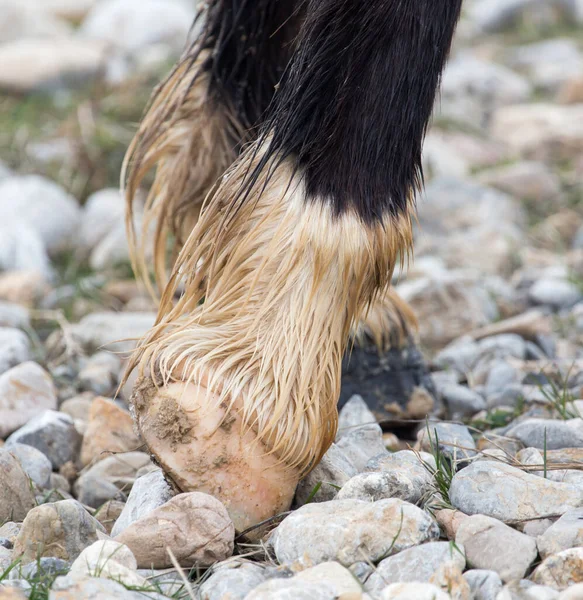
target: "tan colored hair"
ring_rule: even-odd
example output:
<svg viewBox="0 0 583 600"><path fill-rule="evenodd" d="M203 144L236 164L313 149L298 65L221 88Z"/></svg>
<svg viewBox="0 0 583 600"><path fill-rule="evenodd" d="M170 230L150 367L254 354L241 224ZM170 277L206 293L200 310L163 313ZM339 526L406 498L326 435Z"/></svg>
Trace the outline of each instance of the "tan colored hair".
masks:
<svg viewBox="0 0 583 600"><path fill-rule="evenodd" d="M411 245L411 220L408 214L366 226L355 214L334 215L324 199L306 197L301 177L288 159L276 163L269 179L265 168L242 202L239 191L264 152L251 147L225 175L217 192L209 196L197 222L177 258L171 278L163 294L157 324L144 339L131 360L129 368L138 367L141 375L166 384L173 380L204 381L208 389L231 406L235 397L243 397L243 423L284 462L305 472L319 460L335 437L342 357L348 342L350 328L388 288L396 260L406 255ZM173 300L179 289L183 291L177 303Z"/></svg>

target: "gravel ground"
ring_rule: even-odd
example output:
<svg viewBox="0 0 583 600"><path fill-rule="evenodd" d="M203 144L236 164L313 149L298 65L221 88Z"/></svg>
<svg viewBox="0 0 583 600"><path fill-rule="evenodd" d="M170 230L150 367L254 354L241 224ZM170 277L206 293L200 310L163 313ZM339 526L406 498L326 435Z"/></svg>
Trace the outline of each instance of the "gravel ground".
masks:
<svg viewBox="0 0 583 600"><path fill-rule="evenodd" d="M123 204L115 188L122 157L153 84L176 57L188 33L196 3L185 0L45 0L0 0L0 265L0 598L100 599L177 598L228 600L575 600L583 598L583 6L581 0L467 0L424 154L428 185L419 205L415 263L395 279L398 291L414 308L420 321L419 343L430 365L443 412L407 431L383 432L361 398L355 395L342 410L338 438L317 468L299 486L293 512L270 524L271 534L260 543L237 536L223 505L202 493L174 494L134 433L125 389L115 396L131 341L153 325L155 305L131 278L123 221Z"/></svg>

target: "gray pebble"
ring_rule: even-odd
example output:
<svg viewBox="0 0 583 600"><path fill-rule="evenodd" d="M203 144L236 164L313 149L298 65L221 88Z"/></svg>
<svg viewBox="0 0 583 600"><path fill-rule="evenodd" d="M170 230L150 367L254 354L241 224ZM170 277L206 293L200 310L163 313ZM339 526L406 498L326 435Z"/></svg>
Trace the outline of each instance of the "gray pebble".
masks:
<svg viewBox="0 0 583 600"><path fill-rule="evenodd" d="M351 477L355 476L358 472L356 468L341 449L336 444L332 444L318 465L304 478L300 481L296 490L296 503L302 505L306 503L311 496L311 501L320 502L332 500L336 495L338 491ZM317 490L314 495L314 490Z"/></svg>
<svg viewBox="0 0 583 600"><path fill-rule="evenodd" d="M481 514L493 517L504 522L511 522L551 516L563 514L569 510L583 506L583 496L580 489L570 484L553 482L505 464L489 461L478 461L460 470L453 478L449 492L450 499L455 508L469 515Z"/></svg>
<svg viewBox="0 0 583 600"><path fill-rule="evenodd" d="M30 346L28 338L23 332L18 329L5 327L0 327L0 375L11 368L29 360L30 358Z"/></svg>
<svg viewBox="0 0 583 600"><path fill-rule="evenodd" d="M51 485L52 466L50 460L40 451L29 445L17 443L13 443L8 448L10 452L20 463L23 469L27 475L40 490L49 489Z"/></svg>
<svg viewBox="0 0 583 600"><path fill-rule="evenodd" d="M443 565L451 564L463 571L466 564L463 547L455 548L450 542L430 542L416 547L410 548L382 560L365 584L365 590L375 598L389 584L404 582L428 582L437 570Z"/></svg>
<svg viewBox="0 0 583 600"><path fill-rule="evenodd" d="M497 596L501 592L503 585L499 575L494 571L478 569L472 569L464 573L463 576L470 586L473 600L497 600Z"/></svg>
<svg viewBox="0 0 583 600"><path fill-rule="evenodd" d="M537 543L540 555L544 559L561 551L580 546L583 546L583 508L569 510L537 538Z"/></svg>
<svg viewBox="0 0 583 600"><path fill-rule="evenodd" d="M474 568L490 570L497 572L502 580L506 582L522 578L537 557L537 548L535 540L530 536L520 533L496 519L482 515L474 515L462 520L456 534L456 544L464 546L468 563Z"/></svg>
<svg viewBox="0 0 583 600"><path fill-rule="evenodd" d="M476 446L468 428L464 425L451 423L430 421L426 427L419 431L417 437L422 449L428 452L432 452L432 446L435 446L437 436L440 450L448 457L456 461L465 460L476 455L475 450Z"/></svg>
<svg viewBox="0 0 583 600"><path fill-rule="evenodd" d="M583 419L572 419L564 421L545 419L536 419L534 418L523 421L507 430L506 435L520 441L526 446L541 449L545 448L545 434L546 436L546 446L547 450L567 448L579 448L583 447Z"/></svg>
<svg viewBox="0 0 583 600"><path fill-rule="evenodd" d="M54 469L58 469L67 462L75 461L78 457L82 439L76 430L70 416L54 411L45 411L12 434L7 441L7 448L16 443L26 444L34 447L47 456L51 462Z"/></svg>
<svg viewBox="0 0 583 600"><path fill-rule="evenodd" d="M115 537L132 524L167 502L174 496L174 494L165 479L162 470L158 469L137 479L134 484L130 493L126 504L121 514L112 529L112 537Z"/></svg>
<svg viewBox="0 0 583 600"><path fill-rule="evenodd" d="M551 278L538 280L530 289L529 296L533 303L543 305L548 305L556 309L568 308L572 306L583 299L583 295L580 289L573 283L565 279Z"/></svg>
<svg viewBox="0 0 583 600"><path fill-rule="evenodd" d="M444 404L448 410L448 414L452 420L459 420L466 417L470 417L482 410L486 408L486 403L483 397L471 389L467 387L459 385L447 385L440 390Z"/></svg>

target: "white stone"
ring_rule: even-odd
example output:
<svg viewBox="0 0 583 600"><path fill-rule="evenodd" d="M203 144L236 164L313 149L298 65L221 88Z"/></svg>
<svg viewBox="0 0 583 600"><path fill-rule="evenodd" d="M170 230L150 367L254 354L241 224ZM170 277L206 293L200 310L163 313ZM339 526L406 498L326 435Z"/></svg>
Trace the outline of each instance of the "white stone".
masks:
<svg viewBox="0 0 583 600"><path fill-rule="evenodd" d="M30 344L27 336L21 331L17 329L4 327L0 327L0 375L12 368L30 359ZM0 407L2 402L0 399Z"/></svg>
<svg viewBox="0 0 583 600"><path fill-rule="evenodd" d="M195 15L194 7L180 0L103 0L90 11L81 28L81 32L84 37L107 41L111 45L135 54L149 45L164 42L171 45L176 51L180 51L185 43Z"/></svg>
<svg viewBox="0 0 583 600"><path fill-rule="evenodd" d="M583 299L583 294L577 285L567 280L555 278L540 279L529 289L529 298L536 304L549 305L557 309L570 307L582 299Z"/></svg>
<svg viewBox="0 0 583 600"><path fill-rule="evenodd" d="M104 67L105 56L104 45L95 41L70 38L60 38L56 39L24 39L0 45L0 61L3 66L0 76L0 88L15 93L27 93L33 91L62 88L72 85L77 86L81 83L96 77Z"/></svg>
<svg viewBox="0 0 583 600"><path fill-rule="evenodd" d="M36 448L48 457L52 464L54 469L58 469L66 463L77 459L82 438L76 430L72 418L62 413L51 410L45 410L12 434L6 441L6 447L9 448L11 444L18 443L30 445Z"/></svg>
<svg viewBox="0 0 583 600"><path fill-rule="evenodd" d="M507 582L524 577L528 569L537 557L537 548L535 540L527 535L520 533L496 519L482 515L475 515L467 518L462 521L456 533L456 543L464 547L468 563L474 568L490 570L498 573L503 581Z"/></svg>
<svg viewBox="0 0 583 600"><path fill-rule="evenodd" d="M380 600L451 600L450 596L435 585L427 583L397 583L387 586L380 595Z"/></svg>
<svg viewBox="0 0 583 600"><path fill-rule="evenodd" d="M77 324L71 328L72 333L77 341L87 350L105 349L112 352L118 352L131 351L135 346L138 340L155 324L155 313L134 313L96 312L85 317Z"/></svg>
<svg viewBox="0 0 583 600"><path fill-rule="evenodd" d="M332 500L337 495L338 491L350 478L355 476L359 472L346 455L336 444L332 444L318 465L305 477L300 481L296 490L296 502L300 505L304 505L311 497L311 501L320 502Z"/></svg>
<svg viewBox="0 0 583 600"><path fill-rule="evenodd" d="M348 566L365 558L375 561L389 553L395 553L417 544L436 539L440 533L437 523L426 513L412 504L396 499L387 499L371 503L358 500L334 500L329 502L309 504L300 508L284 519L272 535L269 540L280 563L298 563L306 566L334 560Z"/></svg>
<svg viewBox="0 0 583 600"><path fill-rule="evenodd" d="M31 6L31 0L0 0L0 44L24 38L46 38L63 37L71 33L70 27L59 18L38 9L42 1L43 5L48 0L36 0L37 6Z"/></svg>
<svg viewBox="0 0 583 600"><path fill-rule="evenodd" d="M453 478L449 492L450 499L455 508L469 515L481 514L493 517L504 522L511 522L564 514L568 510L583 506L583 496L580 489L570 484L553 482L505 464L489 461L478 461L460 470Z"/></svg>
<svg viewBox="0 0 583 600"><path fill-rule="evenodd" d="M120 516L113 527L112 532L112 537L115 537L133 523L146 516L154 510L169 501L174 495L174 494L165 479L163 473L159 468L137 479L133 485L126 504Z"/></svg>
<svg viewBox="0 0 583 600"><path fill-rule="evenodd" d="M11 433L23 426L32 418L45 410L55 410L57 406L56 392L50 375L36 363L26 362L0 375L0 438L5 438Z"/></svg>
<svg viewBox="0 0 583 600"><path fill-rule="evenodd" d="M493 571L474 569L464 572L464 578L469 583L471 592L473 595L473 600L495 600L502 589L503 585L499 575Z"/></svg>
<svg viewBox="0 0 583 600"><path fill-rule="evenodd" d="M19 462L24 471L34 484L41 490L50 488L52 471L52 466L50 460L41 452L32 446L21 444L13 444L7 449Z"/></svg>
<svg viewBox="0 0 583 600"><path fill-rule="evenodd" d="M80 209L76 200L55 183L42 177L33 175L18 177L13 177L0 182L0 222L5 223L14 221L27 223L32 229L38 233L50 254L70 248L73 237L77 232L80 221ZM0 63L5 63L0 57Z"/></svg>
<svg viewBox="0 0 583 600"><path fill-rule="evenodd" d="M492 135L497 139L508 144L515 151L527 157L542 160L552 159L556 160L573 158L580 155L583 150L583 104L568 106L538 103L531 104L518 104L501 108L494 113L492 124Z"/></svg>
<svg viewBox="0 0 583 600"><path fill-rule="evenodd" d="M81 219L81 225L76 240L77 246L80 250L88 252L94 248L115 228L124 222L124 201L118 189L105 189L94 193L87 200L83 208Z"/></svg>
<svg viewBox="0 0 583 600"><path fill-rule="evenodd" d="M52 267L41 235L30 225L17 217L4 223L0 223L0 269L7 271L35 272L45 279L50 279L52 272Z"/></svg>
<svg viewBox="0 0 583 600"><path fill-rule="evenodd" d="M284 600L292 598L296 600L331 600L345 597L350 598L361 593L361 587L350 571L336 562L326 562L302 571L290 579L274 579L266 581L245 596L245 600Z"/></svg>
<svg viewBox="0 0 583 600"><path fill-rule="evenodd" d="M15 303L0 301L0 327L11 327L25 329L29 327L30 321L29 311L24 307Z"/></svg>
<svg viewBox="0 0 583 600"><path fill-rule="evenodd" d="M466 564L463 545L456 547L448 542L430 542L403 551L380 562L365 584L365 590L375 598L388 584L415 582L428 583L437 570L443 565L451 564L463 571Z"/></svg>
<svg viewBox="0 0 583 600"><path fill-rule="evenodd" d="M544 559L552 555L567 549L577 547L583 547L583 508L568 511L563 515L542 534L537 539L537 544L541 557Z"/></svg>

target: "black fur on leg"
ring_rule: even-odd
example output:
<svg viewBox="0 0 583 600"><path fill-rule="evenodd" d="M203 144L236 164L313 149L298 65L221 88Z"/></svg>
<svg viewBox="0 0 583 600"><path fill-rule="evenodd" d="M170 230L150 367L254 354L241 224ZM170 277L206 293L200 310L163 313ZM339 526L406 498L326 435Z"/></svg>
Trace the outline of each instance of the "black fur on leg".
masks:
<svg viewBox="0 0 583 600"><path fill-rule="evenodd" d="M201 23L202 31L183 59L194 62L203 50L210 50L211 54L201 68L209 74L210 98L214 101L219 101L230 108L241 125L248 130L258 125L271 101L277 86L292 54L295 40L303 13L303 0L210 0L201 10L193 27ZM251 138L253 132L247 131Z"/></svg>
<svg viewBox="0 0 583 600"><path fill-rule="evenodd" d="M282 159L291 156L305 175L308 198L321 198L331 203L337 214L352 208L368 224L389 214L394 216L405 212L415 192L422 184L421 150L424 136L461 7L461 0L307 0L305 17L296 45L296 49L276 94L264 130L265 136L271 136L269 151L249 178L249 188L275 155Z"/></svg>

